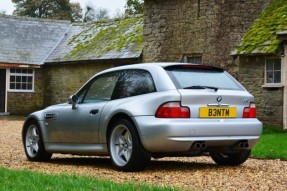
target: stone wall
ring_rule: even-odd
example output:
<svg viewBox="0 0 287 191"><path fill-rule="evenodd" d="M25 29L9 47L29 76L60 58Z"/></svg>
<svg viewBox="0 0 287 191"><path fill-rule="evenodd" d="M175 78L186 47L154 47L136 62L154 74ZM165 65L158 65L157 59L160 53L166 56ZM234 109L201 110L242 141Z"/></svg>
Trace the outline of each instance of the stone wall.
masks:
<svg viewBox="0 0 287 191"><path fill-rule="evenodd" d="M202 60L204 64L224 67L235 74L238 68L230 55L231 52L240 41L245 33L269 2L274 0L184 0L145 0L144 11L144 38L145 46L143 52L143 62L181 61L184 55L191 56L202 56Z"/></svg>
<svg viewBox="0 0 287 191"><path fill-rule="evenodd" d="M8 92L7 99L7 108L8 112L12 115L23 115L25 116L34 111L41 109L43 106L43 73L42 69L35 69L35 77L34 92Z"/></svg>
<svg viewBox="0 0 287 191"><path fill-rule="evenodd" d="M257 117L263 122L270 125L279 127L283 127L283 99L284 91L283 87L278 88L262 87L264 83L265 59L263 56L241 56L240 59L239 80L246 89L255 97L255 101L257 109Z"/></svg>

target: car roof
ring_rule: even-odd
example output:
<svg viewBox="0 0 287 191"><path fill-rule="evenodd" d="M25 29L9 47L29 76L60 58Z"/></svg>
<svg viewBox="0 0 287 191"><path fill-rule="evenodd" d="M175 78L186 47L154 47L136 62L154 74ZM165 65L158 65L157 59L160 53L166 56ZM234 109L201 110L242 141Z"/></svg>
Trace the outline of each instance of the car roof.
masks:
<svg viewBox="0 0 287 191"><path fill-rule="evenodd" d="M219 68L211 66L202 65L189 63L185 63L169 62L154 62L150 63L145 63L135 64L120 66L108 69L103 71L99 73L98 74L115 71L129 69L147 69L164 68L174 66L182 66L186 65L191 66L195 66L202 69L207 69L207 68L211 69L220 70L224 71L220 68Z"/></svg>

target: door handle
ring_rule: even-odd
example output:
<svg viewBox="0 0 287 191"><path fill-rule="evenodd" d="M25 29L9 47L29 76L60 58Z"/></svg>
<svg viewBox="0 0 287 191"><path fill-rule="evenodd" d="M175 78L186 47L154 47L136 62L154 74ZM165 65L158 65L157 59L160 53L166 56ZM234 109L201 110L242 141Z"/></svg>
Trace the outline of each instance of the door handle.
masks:
<svg viewBox="0 0 287 191"><path fill-rule="evenodd" d="M99 111L98 109L94 109L90 111L91 116L92 115L96 115Z"/></svg>

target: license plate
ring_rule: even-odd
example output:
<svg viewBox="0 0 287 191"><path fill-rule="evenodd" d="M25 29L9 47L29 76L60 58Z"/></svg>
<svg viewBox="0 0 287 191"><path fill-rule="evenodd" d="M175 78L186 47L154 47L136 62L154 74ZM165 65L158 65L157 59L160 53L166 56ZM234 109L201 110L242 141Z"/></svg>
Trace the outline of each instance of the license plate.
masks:
<svg viewBox="0 0 287 191"><path fill-rule="evenodd" d="M201 107L200 110L200 118L235 118L236 116L236 108L234 107Z"/></svg>

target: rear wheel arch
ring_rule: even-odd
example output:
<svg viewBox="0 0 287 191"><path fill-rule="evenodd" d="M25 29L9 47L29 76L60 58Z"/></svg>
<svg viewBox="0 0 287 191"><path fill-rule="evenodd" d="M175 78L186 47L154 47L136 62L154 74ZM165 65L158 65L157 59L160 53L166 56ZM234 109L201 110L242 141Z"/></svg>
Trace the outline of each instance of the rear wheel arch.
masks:
<svg viewBox="0 0 287 191"><path fill-rule="evenodd" d="M119 113L115 115L109 120L109 122L107 128L106 135L106 139L108 142L110 132L112 128L114 123L121 119L125 119L132 123L135 127L137 129L135 129L137 133L139 138L140 138L138 128L130 116L124 113Z"/></svg>
<svg viewBox="0 0 287 191"><path fill-rule="evenodd" d="M140 137L136 128L134 124L130 118L125 118L125 115L118 115L113 119L109 125L109 128L107 132L107 143L109 151L110 156L113 163L116 168L121 171L136 171L143 170L146 166L150 160L150 153L146 151L141 142Z"/></svg>

